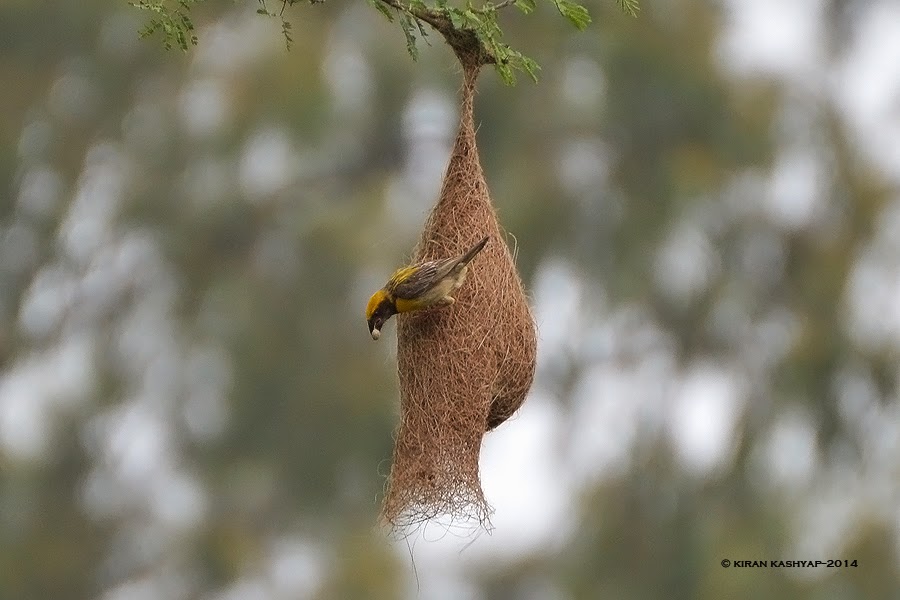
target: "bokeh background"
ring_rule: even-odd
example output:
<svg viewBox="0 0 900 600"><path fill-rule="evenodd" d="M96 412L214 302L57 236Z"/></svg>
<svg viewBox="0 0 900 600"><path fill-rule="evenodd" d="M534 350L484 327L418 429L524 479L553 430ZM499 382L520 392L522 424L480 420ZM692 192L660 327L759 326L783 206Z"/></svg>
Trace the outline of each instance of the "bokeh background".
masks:
<svg viewBox="0 0 900 600"><path fill-rule="evenodd" d="M473 600L900 598L900 5L892 0L644 0L637 20L622 14L612 0L590 2L595 24L578 34L545 3L529 18L510 8L503 18L508 41L542 64L541 81L505 88L491 70L482 75L476 110L486 177L533 301L540 332L538 375L522 412L485 439L482 460L483 485L495 511L490 535L460 523L437 523L393 537L376 525L398 411L393 323L378 344L369 339L362 314L367 297L409 254L436 194L455 130L460 69L436 35L415 64L406 54L402 33L363 2L329 2L290 8L295 44L287 53L278 20L255 15L255 1L204 3L194 13L200 45L183 54L136 35L148 15L119 0L4 0L0 5L0 516L0 599L188 600L374 599ZM857 568L721 568L723 560L857 560Z"/></svg>

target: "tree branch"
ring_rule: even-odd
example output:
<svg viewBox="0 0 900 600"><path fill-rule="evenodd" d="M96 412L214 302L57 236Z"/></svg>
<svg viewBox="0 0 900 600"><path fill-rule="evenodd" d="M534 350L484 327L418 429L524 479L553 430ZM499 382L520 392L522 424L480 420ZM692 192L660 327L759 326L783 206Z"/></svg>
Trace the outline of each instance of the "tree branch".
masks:
<svg viewBox="0 0 900 600"><path fill-rule="evenodd" d="M426 23L441 34L459 57L475 55L480 65L497 64L497 59L478 37L473 29L457 28L445 14L437 10L419 5L415 6L406 4L401 0L379 0L386 5L398 11L403 12L420 21ZM513 5L516 0L503 0L495 5L489 5L491 10L495 11ZM486 12L486 8L472 10L482 15Z"/></svg>

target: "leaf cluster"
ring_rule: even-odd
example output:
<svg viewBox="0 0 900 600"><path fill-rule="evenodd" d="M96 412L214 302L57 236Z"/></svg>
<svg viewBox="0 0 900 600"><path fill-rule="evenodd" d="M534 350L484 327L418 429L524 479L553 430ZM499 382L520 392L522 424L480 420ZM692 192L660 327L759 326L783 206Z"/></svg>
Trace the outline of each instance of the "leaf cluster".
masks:
<svg viewBox="0 0 900 600"><path fill-rule="evenodd" d="M535 0L518 0L497 4L489 3L477 8L468 2L464 7L450 6L446 0L437 0L436 5L430 7L420 0L409 0L408 4L400 0L367 0L391 22L398 21L406 38L408 52L414 60L418 57L417 42L420 38L427 41L428 34L422 23L449 23L453 30L460 32L472 32L503 81L508 84L515 83L515 70L525 72L536 82L539 65L532 59L502 42L503 32L498 22L499 10L509 5L516 5L526 14L534 10ZM566 3L571 0L559 0Z"/></svg>
<svg viewBox="0 0 900 600"><path fill-rule="evenodd" d="M437 0L432 4L427 4L422 0L366 0L391 22L398 22L405 35L409 54L415 60L418 55L416 44L419 38L428 40L424 22L446 34L441 24L449 23L455 32L471 32L489 56L500 78L508 85L515 84L515 71L525 72L535 82L540 67L535 61L502 41L503 32L498 21L499 10L513 5L527 16L537 8L537 0L502 0L498 2L487 1L478 7L470 0L461 5L452 5L446 0ZM575 0L549 0L560 14L580 31L586 29L592 21L588 8ZM622 9L635 17L638 10L638 0L617 0Z"/></svg>
<svg viewBox="0 0 900 600"><path fill-rule="evenodd" d="M499 11L513 5L527 16L537 8L537 0L513 0L487 1L478 6L471 0L451 5L448 0L435 0L429 4L422 0L366 0L390 22L399 24L405 38L408 52L415 61L418 57L418 40L424 40L428 43L428 25L444 34L463 34L473 36L505 84L514 85L516 71L523 72L536 82L540 67L535 61L502 41L503 31L499 23ZM139 31L142 38L161 33L166 50L176 46L183 50L198 43L189 14L192 6L205 0L139 0L130 2L132 6L153 13L151 20ZM592 21L588 8L576 0L548 0L563 17L579 30L585 30ZM276 12L267 6L267 0L257 0L259 14L281 19L283 36L288 50L293 42L290 22L283 17L286 8L300 2L316 4L326 0L274 0L280 6ZM623 11L635 17L639 9L638 0L616 0Z"/></svg>
<svg viewBox="0 0 900 600"><path fill-rule="evenodd" d="M147 24L139 30L139 34L142 38L152 36L157 33L162 34L164 47L169 51L174 45L186 52L189 45L196 45L198 41L197 37L194 33L194 25L189 15L191 6L204 0L177 0L170 2L163 0L139 0L130 2L133 7L150 12L152 15Z"/></svg>
<svg viewBox="0 0 900 600"><path fill-rule="evenodd" d="M324 3L324 0L280 0L280 8L277 13L268 8L266 0L257 0L259 6L256 12L262 15L279 18L281 22L281 29L285 42L286 47L289 51L293 43L291 22L284 18L284 13L286 8L302 1L311 4Z"/></svg>

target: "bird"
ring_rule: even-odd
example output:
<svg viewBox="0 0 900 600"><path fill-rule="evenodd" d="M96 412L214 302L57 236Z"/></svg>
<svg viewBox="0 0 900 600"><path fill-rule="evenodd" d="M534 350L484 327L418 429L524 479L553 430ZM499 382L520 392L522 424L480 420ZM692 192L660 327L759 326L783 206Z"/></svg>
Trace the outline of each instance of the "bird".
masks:
<svg viewBox="0 0 900 600"><path fill-rule="evenodd" d="M394 272L386 284L372 295L368 302L365 315L372 339L378 340L384 323L395 314L408 312L436 306L450 306L456 300L450 295L462 285L468 270L468 265L485 246L491 237L486 236L461 255L457 257L430 261L415 265L403 267Z"/></svg>

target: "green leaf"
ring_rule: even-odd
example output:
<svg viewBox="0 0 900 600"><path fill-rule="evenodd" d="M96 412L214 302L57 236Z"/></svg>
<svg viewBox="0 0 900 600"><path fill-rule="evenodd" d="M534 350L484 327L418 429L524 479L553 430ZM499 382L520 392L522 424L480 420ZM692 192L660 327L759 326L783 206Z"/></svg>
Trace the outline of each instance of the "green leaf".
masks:
<svg viewBox="0 0 900 600"><path fill-rule="evenodd" d="M369 4L377 10L390 22L394 22L394 17L392 13L386 4L380 0L367 0Z"/></svg>
<svg viewBox="0 0 900 600"><path fill-rule="evenodd" d="M535 82L537 82L537 72L541 69L537 62L530 58L515 50L505 47L505 54L506 58L505 63L514 70L523 71Z"/></svg>
<svg viewBox="0 0 900 600"><path fill-rule="evenodd" d="M460 10L452 7L448 7L447 11L447 15L455 29L463 29L466 24L466 20Z"/></svg>
<svg viewBox="0 0 900 600"><path fill-rule="evenodd" d="M412 18L408 13L402 12L400 14L400 24L406 39L407 51L415 62L418 58L418 50L416 45L415 26Z"/></svg>
<svg viewBox="0 0 900 600"><path fill-rule="evenodd" d="M559 12L575 26L578 30L583 30L592 22L587 8L571 0L553 0Z"/></svg>
<svg viewBox="0 0 900 600"><path fill-rule="evenodd" d="M289 52L293 43L293 39L290 33L292 27L290 22L282 18L282 33L285 40L285 47Z"/></svg>
<svg viewBox="0 0 900 600"><path fill-rule="evenodd" d="M426 43L427 45L431 46L430 41L426 38L428 38L428 34L426 29L424 28L423 23L417 18L413 20L415 24L421 37Z"/></svg>
<svg viewBox="0 0 900 600"><path fill-rule="evenodd" d="M535 10L536 6L535 0L515 0L515 6L521 10L525 15L529 14Z"/></svg>
<svg viewBox="0 0 900 600"><path fill-rule="evenodd" d="M197 37L191 33L195 28L187 13L190 9L190 5L202 0L179 0L177 3L182 9L173 9L165 5L163 0L154 1L146 0L140 0L136 2L130 2L131 5L139 9L148 11L156 14L159 18L151 18L148 24L139 30L139 35L145 38L158 32L162 34L164 47L169 50L175 45L186 51L189 45L197 45Z"/></svg>
<svg viewBox="0 0 900 600"><path fill-rule="evenodd" d="M511 86L515 84L516 81L514 73L512 69L508 64L504 64L499 61L494 65L496 71L505 85Z"/></svg>
<svg viewBox="0 0 900 600"><path fill-rule="evenodd" d="M618 0L619 4L623 11L634 17L636 17L640 10L639 1L637 0Z"/></svg>
<svg viewBox="0 0 900 600"><path fill-rule="evenodd" d="M522 69L528 74L532 81L536 83L538 80L537 73L541 68L537 62L530 58L520 54L522 62Z"/></svg>
<svg viewBox="0 0 900 600"><path fill-rule="evenodd" d="M469 21L469 23L477 26L482 24L482 21L474 11L468 8L463 14L465 18Z"/></svg>

